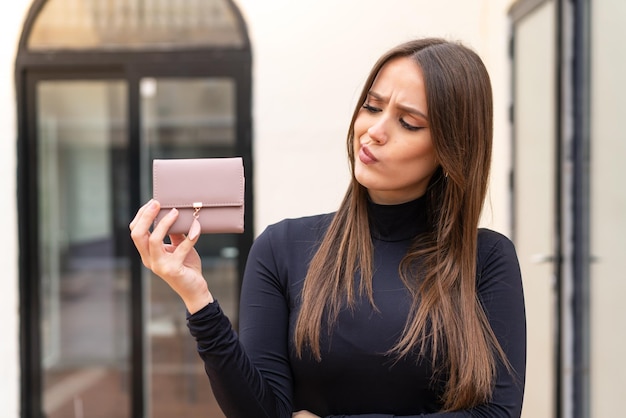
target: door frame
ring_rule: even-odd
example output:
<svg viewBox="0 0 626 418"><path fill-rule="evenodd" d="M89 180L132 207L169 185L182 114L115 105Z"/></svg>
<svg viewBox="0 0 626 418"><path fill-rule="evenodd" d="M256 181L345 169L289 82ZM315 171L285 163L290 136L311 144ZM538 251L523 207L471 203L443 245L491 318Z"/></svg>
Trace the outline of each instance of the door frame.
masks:
<svg viewBox="0 0 626 418"><path fill-rule="evenodd" d="M518 224L524 213L517 213L518 191L518 179L525 173L520 173L517 162L520 147L523 146L515 135L515 107L517 102L516 81L519 76L516 72L516 60L520 53L515 49L517 29L518 25L548 3L552 3L554 7L554 14L553 18L554 32L546 42L551 42L554 53L552 74L545 74L553 79L554 90L546 93L554 97L554 106L552 110L553 128L551 133L553 158L550 178L545 180L552 183L553 192L550 217L552 217L550 231L552 243L549 253L538 255L544 257L539 262L549 264L553 282L551 288L552 305L550 312L554 318L549 318L553 323L551 356L553 363L553 378L551 416L555 418L562 418L562 378L563 340L562 253L562 224L563 220L562 203L562 147L560 139L562 135L561 102L561 39L560 35L562 24L561 17L562 0L521 0L514 3L509 12L511 23L510 52L512 75L511 87L512 97L512 105L510 115L510 121L512 125L512 170L513 174L511 184L512 203L511 230L514 243L519 234Z"/></svg>
<svg viewBox="0 0 626 418"><path fill-rule="evenodd" d="M589 323L590 276L589 269L593 259L590 253L590 167L589 145L590 139L590 26L591 0L553 0L555 4L555 91L556 103L554 115L555 120L554 145L556 154L554 177L555 191L554 210L555 222L553 231L555 241L553 263L556 282L555 303L556 326L554 355L555 361L554 418L582 418L590 416L590 406L589 347L591 335ZM509 10L512 27L511 46L513 42L515 24L548 0L517 0ZM515 182L512 180L512 196L515 200ZM511 48L510 60L515 60L515 51ZM513 219L520 215L513 213Z"/></svg>
<svg viewBox="0 0 626 418"><path fill-rule="evenodd" d="M219 47L195 48L180 48L169 50L70 51L34 52L28 50L26 42L34 23L46 0L36 0L29 11L20 40L15 69L18 131L17 144L17 194L18 208L20 333L21 401L21 417L42 417L42 378L40 322L41 308L39 275L38 221L36 112L36 83L43 80L121 80L127 82L128 100L128 134L129 212L127 216L130 221L141 204L140 187L140 79L146 77L228 77L236 82L236 154L243 157L248 186L245 191L245 232L238 236L239 259L237 287L240 287L247 254L252 243L254 231L252 125L251 103L252 81L251 75L252 61L250 42L242 15L231 2L244 38L244 46L238 49ZM128 237L130 266L130 355L131 417L144 417L147 411L146 402L144 323L142 264Z"/></svg>

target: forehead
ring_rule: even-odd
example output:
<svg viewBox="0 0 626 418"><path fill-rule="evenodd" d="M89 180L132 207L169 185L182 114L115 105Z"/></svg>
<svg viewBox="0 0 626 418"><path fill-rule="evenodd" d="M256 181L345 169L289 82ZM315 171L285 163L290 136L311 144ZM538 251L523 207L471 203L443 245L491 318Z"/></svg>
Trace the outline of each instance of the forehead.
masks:
<svg viewBox="0 0 626 418"><path fill-rule="evenodd" d="M395 98L398 100L409 100L418 104L426 104L426 98L424 81L421 68L414 60L408 57L395 58L384 64L376 76L374 81L370 90L380 95L390 99Z"/></svg>

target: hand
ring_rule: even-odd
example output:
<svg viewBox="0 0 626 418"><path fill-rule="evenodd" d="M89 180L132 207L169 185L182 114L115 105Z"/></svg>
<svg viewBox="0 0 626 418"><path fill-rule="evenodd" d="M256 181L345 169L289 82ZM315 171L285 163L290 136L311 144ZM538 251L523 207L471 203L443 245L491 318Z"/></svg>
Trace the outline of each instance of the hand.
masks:
<svg viewBox="0 0 626 418"><path fill-rule="evenodd" d="M151 233L149 229L153 223L160 209L159 201L151 200L139 209L135 217L130 224L131 237L141 257L143 264L166 282L183 300L190 313L195 313L214 300L202 275L200 258L194 247L199 237L200 227L198 221L194 221L187 236L182 234L170 235L171 244L165 244L164 239L167 232L178 216L178 211L174 208L161 220Z"/></svg>
<svg viewBox="0 0 626 418"><path fill-rule="evenodd" d="M322 418L308 411L304 410L301 411L298 411L293 413L292 416L292 418Z"/></svg>

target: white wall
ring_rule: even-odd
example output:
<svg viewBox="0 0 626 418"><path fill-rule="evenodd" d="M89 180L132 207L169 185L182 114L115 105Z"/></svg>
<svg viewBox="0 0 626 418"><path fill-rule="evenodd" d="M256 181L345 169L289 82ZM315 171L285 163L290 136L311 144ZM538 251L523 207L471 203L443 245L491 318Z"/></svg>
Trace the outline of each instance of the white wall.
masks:
<svg viewBox="0 0 626 418"><path fill-rule="evenodd" d="M591 254L594 259L590 269L590 377L591 417L609 417L623 415L623 404L626 394L624 379L626 375L626 363L623 358L626 351L626 327L622 324L626 313L624 306L626 285L623 262L626 248L623 237L626 233L626 187L624 187L626 147L626 135L623 128L624 110L623 98L626 93L624 78L626 71L626 48L623 43L626 3L607 0L593 1L591 13L592 18L591 95L591 148L590 152L591 188Z"/></svg>
<svg viewBox="0 0 626 418"><path fill-rule="evenodd" d="M508 28L506 10L511 0L442 0L435 2L427 0L343 0L339 2L331 0L270 1L238 0L247 22L253 48L253 64L255 187L257 234L268 224L285 218L336 210L348 184L348 165L344 143L350 117L362 83L378 56L397 43L421 36L438 36L462 41L481 55L491 74L495 100L495 131L494 160L490 199L483 224L505 233L509 230L508 181L510 135L506 117L510 93L507 51Z"/></svg>
<svg viewBox="0 0 626 418"><path fill-rule="evenodd" d="M0 38L2 45L0 49L0 194L1 198L0 213L0 231L2 231L2 245L0 251L0 264L2 271L0 282L0 351L0 403L3 416L9 418L19 416L19 351L18 308L18 281L17 256L18 258L16 175L17 164L16 147L16 102L14 76L14 65L19 37L28 5L27 0L15 0L4 3L0 15Z"/></svg>
<svg viewBox="0 0 626 418"><path fill-rule="evenodd" d="M484 224L508 234L509 216L507 181L509 165L509 131L506 113L509 102L509 71L506 47L508 35L506 12L510 0L440 0L436 2L423 0L298 0L238 0L245 16L253 45L255 188L257 234L268 224L284 218L336 210L348 182L348 165L344 145L349 119L362 83L377 57L395 44L418 36L438 36L461 40L476 50L483 58L491 74L495 101L495 140L490 202ZM0 402L3 417L18 417L19 387L18 291L16 192L16 108L14 69L17 44L30 0L13 0L4 3L0 21L0 162L0 230L3 234L3 246L0 257L3 274L0 284Z"/></svg>

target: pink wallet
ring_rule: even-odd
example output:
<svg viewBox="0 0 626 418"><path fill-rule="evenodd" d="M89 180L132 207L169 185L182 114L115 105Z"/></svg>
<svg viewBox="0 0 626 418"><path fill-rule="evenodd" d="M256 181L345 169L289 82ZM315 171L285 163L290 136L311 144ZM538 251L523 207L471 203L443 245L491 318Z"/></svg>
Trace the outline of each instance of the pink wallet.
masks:
<svg viewBox="0 0 626 418"><path fill-rule="evenodd" d="M153 196L161 205L161 209L155 221L155 225L173 208L177 208L179 212L178 218L170 230L170 234L188 233L193 219L197 218L201 226L201 233L242 233L244 229L244 195L245 183L242 157L227 158L181 159L154 159L153 164Z"/></svg>

